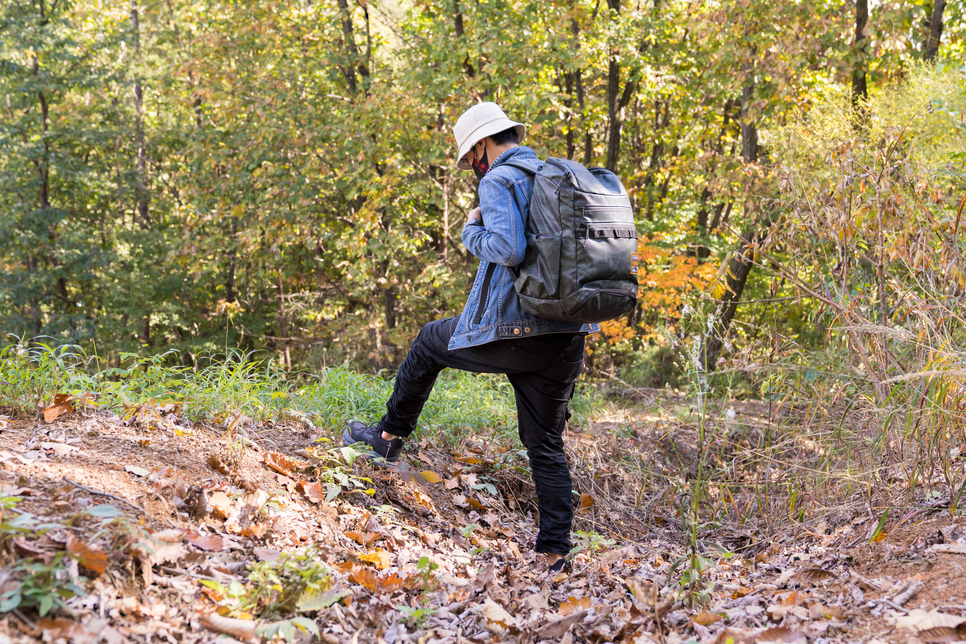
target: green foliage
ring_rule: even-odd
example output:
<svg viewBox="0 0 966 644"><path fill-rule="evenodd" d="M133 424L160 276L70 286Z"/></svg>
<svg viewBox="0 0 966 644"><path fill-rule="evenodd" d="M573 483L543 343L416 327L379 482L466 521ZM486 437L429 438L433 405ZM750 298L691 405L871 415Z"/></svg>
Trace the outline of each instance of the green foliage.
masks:
<svg viewBox="0 0 966 644"><path fill-rule="evenodd" d="M288 642L294 641L297 637L299 633L306 634L310 634L318 637L320 634L319 630L315 623L310 619L302 617L296 617L291 619L279 621L261 625L256 628L256 635L265 638L270 641L278 637Z"/></svg>
<svg viewBox="0 0 966 644"><path fill-rule="evenodd" d="M714 582L708 579L707 570L714 567L714 561L697 554L693 554L676 560L670 567L668 573L670 580L680 568L680 577L677 582L680 589L679 596L688 606L703 606L708 604L713 597Z"/></svg>
<svg viewBox="0 0 966 644"><path fill-rule="evenodd" d="M372 496L376 490L368 486L372 486L372 480L366 477L360 477L353 473L352 464L363 454L351 446L330 448L326 450L316 449L308 451L320 460L316 470L318 478L324 486L327 501L332 502L340 493L356 491ZM319 438L322 443L330 442L328 438Z"/></svg>
<svg viewBox="0 0 966 644"><path fill-rule="evenodd" d="M615 545L616 541L598 533L595 531L592 530L588 531L576 531L576 545L572 547L569 554L574 555L586 551L592 556Z"/></svg>
<svg viewBox="0 0 966 644"><path fill-rule="evenodd" d="M65 560L70 556L65 552L58 552L51 557L50 561L38 561L31 557L19 560L9 571L11 578L17 582L14 587L0 594L0 614L16 609L35 610L41 618L54 610L65 607L65 602L72 597L86 594L82 586L86 581L84 577L72 578ZM15 537L24 537L33 540L52 530L62 530L78 518L82 516L111 521L122 515L117 509L109 505L95 506L84 510L63 523L47 521L30 513L14 510L22 499L18 497L1 497L0 502L0 547L7 548Z"/></svg>
<svg viewBox="0 0 966 644"><path fill-rule="evenodd" d="M275 560L253 563L249 571L247 584L233 582L227 586L212 580L202 580L203 584L217 591L223 598L222 603L234 611L250 613L269 618L290 615L301 610L318 610L320 596L331 587L329 571L321 561L314 547L282 552ZM288 640L287 635L293 627L305 631L304 627L296 623L275 622L269 626Z"/></svg>
<svg viewBox="0 0 966 644"><path fill-rule="evenodd" d="M17 585L12 589L0 594L0 613L6 613L18 608L36 610L39 616L43 617L51 611L64 607L66 599L86 593L83 588L71 581L65 562L67 554L63 552L56 554L48 564L28 558L20 562L10 570L11 576L18 581Z"/></svg>
<svg viewBox="0 0 966 644"><path fill-rule="evenodd" d="M758 216L743 205L762 196L759 180L768 167L748 167L741 157L741 129L754 125L771 160L777 161L776 128L862 67L874 89L905 76L922 53L924 4L912 2L876 6L867 48L853 49L851 14L836 3L599 3L595 2L357 3L343 14L334 3L211 2L202 12L186 1L105 8L85 0L51 5L12 0L0 10L0 93L7 97L0 137L0 328L51 346L74 345L109 368L134 369L130 354L176 348L163 362L203 372L209 355L225 366L230 349L266 352L279 370L303 365L319 371L346 363L372 371L396 365L421 323L460 311L475 264L458 241L465 212L475 204L473 175L454 171L451 127L460 113L476 100L496 100L528 127L528 142L542 156L567 156L617 169L632 195L641 229L666 255L646 263L647 290L687 290L675 265L697 275L732 246L729 228L740 229ZM636 339L609 337L595 353L598 374L630 370L654 343L654 325L678 322L680 301L657 307L648 299L631 320ZM949 3L939 61L959 61L963 48L963 8ZM212 373L197 402L234 378L251 383L247 373ZM275 406L246 391L238 407L259 399L267 415ZM663 376L658 369L629 378L641 382Z"/></svg>
<svg viewBox="0 0 966 644"><path fill-rule="evenodd" d="M437 612L437 607L428 605L431 598L431 594L439 589L439 582L436 575L439 566L427 557L421 557L417 564L416 574L412 576L412 582L420 594L418 599L420 604L419 608L402 605L395 607L406 616L406 620L412 627L421 628L426 619Z"/></svg>
<svg viewBox="0 0 966 644"><path fill-rule="evenodd" d="M327 589L331 582L327 568L321 562L316 554L310 548L302 551L284 552L274 561L253 563L248 574L249 588L243 606L262 615L283 615L293 612L299 600L305 593L318 593Z"/></svg>
<svg viewBox="0 0 966 644"><path fill-rule="evenodd" d="M958 375L963 366L964 326L959 310L966 284L966 265L959 242L966 165L961 155L964 130L961 115L966 106L966 82L961 72L941 67L914 68L902 85L874 94L864 108L867 119L858 127L848 95L831 91L819 108L782 131L783 156L781 210L784 215L774 237L763 251L779 278L803 299L799 306L822 332L782 338L772 351L772 367L763 371L762 392L783 406L794 396L804 406L810 441L822 445L823 463L817 472L805 474L798 483L825 496L845 493L856 481L842 480L830 485L828 470L891 469L904 484L911 503L924 487L927 494L937 485L952 486L962 477L953 446L962 441L964 401ZM798 506L796 514L802 519L806 508Z"/></svg>

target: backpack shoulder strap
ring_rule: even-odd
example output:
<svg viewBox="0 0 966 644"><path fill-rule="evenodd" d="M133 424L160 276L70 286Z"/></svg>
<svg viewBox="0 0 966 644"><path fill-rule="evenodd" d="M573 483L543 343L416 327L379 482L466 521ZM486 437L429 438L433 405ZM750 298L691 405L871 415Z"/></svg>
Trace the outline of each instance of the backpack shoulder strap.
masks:
<svg viewBox="0 0 966 644"><path fill-rule="evenodd" d="M517 161L510 159L502 163L505 165L516 168L525 172L531 175L535 175L539 170L534 170L531 166L521 161Z"/></svg>

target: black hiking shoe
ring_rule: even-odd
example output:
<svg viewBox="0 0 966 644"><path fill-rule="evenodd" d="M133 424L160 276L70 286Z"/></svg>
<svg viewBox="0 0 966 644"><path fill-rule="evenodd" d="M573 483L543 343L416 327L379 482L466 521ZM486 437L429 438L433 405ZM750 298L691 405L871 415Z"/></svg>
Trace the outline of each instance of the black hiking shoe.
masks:
<svg viewBox="0 0 966 644"><path fill-rule="evenodd" d="M370 456L381 458L390 463L397 460L402 448L403 440L399 438L387 440L382 437L382 432L378 426L371 427L357 421L350 421L343 434L344 444L349 446L362 444L369 448L367 451Z"/></svg>
<svg viewBox="0 0 966 644"><path fill-rule="evenodd" d="M562 572L570 574L572 568L569 562L565 558L561 558L555 563L551 565L548 565L548 571L551 575L555 575Z"/></svg>

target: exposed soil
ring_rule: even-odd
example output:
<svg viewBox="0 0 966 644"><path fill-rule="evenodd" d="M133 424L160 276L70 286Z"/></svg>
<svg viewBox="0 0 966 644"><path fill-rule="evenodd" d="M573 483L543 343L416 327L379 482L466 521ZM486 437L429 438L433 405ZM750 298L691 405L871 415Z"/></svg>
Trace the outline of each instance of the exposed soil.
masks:
<svg viewBox="0 0 966 644"><path fill-rule="evenodd" d="M653 412L633 411L566 434L580 506L575 523L575 543L585 545L568 571L554 576L531 550L535 535L533 488L515 450L499 452L481 436L452 452L423 441L406 452L405 462L395 469L375 468L363 459L334 470L321 451L332 446L301 426L256 426L246 419L233 419L231 430L184 423L172 409L142 409L128 421L100 412L67 414L56 420L7 421L0 433L0 482L4 496L21 500L2 515L8 528L29 513L56 527L20 532L4 528L1 579L3 592L15 589L25 578L14 567L30 559L54 565L66 548L73 556L61 559L60 585L75 577L80 593L44 617L27 605L1 614L0 642L207 642L224 632L236 639L254 639L250 614L222 591L235 581L245 585L254 564L313 544L313 556L328 568L327 605L300 603L300 610L262 620L262 624L298 613L314 621L320 635L295 635L330 642L558 642L945 641L966 638L966 577L966 525L942 506L913 508L884 527L882 540L870 542L879 520L863 510L846 508L822 520L769 532L757 526L708 526L702 541L734 551L734 556L706 557L699 586L686 594L682 578L690 563L673 486L642 488L622 463L628 451L654 456L655 468L688 461L670 428L679 421ZM773 412L764 406L746 402L737 413L766 422ZM115 517L93 508L113 505ZM343 491L326 501L334 483Z"/></svg>

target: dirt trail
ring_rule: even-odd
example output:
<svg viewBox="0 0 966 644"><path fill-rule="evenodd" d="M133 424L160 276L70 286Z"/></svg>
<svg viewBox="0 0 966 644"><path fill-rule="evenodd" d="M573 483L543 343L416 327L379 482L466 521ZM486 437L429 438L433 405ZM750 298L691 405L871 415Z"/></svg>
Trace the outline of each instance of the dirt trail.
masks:
<svg viewBox="0 0 966 644"><path fill-rule="evenodd" d="M272 601L271 582L262 582L263 597L246 611L237 596L253 570L277 570L258 562L286 562L284 552L313 545L311 557L299 559L279 578L286 583L318 561L325 566L321 581L262 622L300 615L314 622L318 636L305 635L291 622L279 632L330 642L559 642L946 641L965 640L966 588L966 526L945 509L911 509L881 542L868 543L877 520L868 515L796 528L793 537L777 542L724 527L705 537L720 543L744 543L734 556L709 560L703 572L706 605L688 606L681 584L686 546L672 502L663 499L637 508L619 500L636 497L618 463L605 460L632 442L635 450L659 451L667 448L645 431L632 430L627 440L602 423L566 436L582 498L575 526L576 542L586 548L573 559L571 572L551 576L530 549L535 537L531 485L507 453L494 453L483 439L454 454L422 441L398 470L373 469L365 462L322 469L315 437L298 426L237 426L232 439L220 430L182 423L172 411L147 410L125 423L110 414L69 414L49 424L40 419L8 422L0 432L1 496L20 500L4 513L2 592L16 590L24 575L14 568L31 558L57 569L56 588L76 580L76 595L44 617L27 605L0 615L0 642L208 642L221 632L241 641L254 637L252 614ZM591 447L603 456L589 472L583 456ZM48 527L17 531L32 515ZM646 428L644 416L626 421Z"/></svg>

